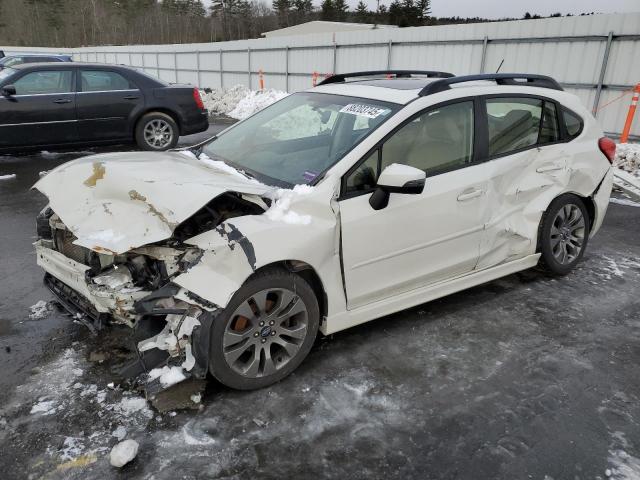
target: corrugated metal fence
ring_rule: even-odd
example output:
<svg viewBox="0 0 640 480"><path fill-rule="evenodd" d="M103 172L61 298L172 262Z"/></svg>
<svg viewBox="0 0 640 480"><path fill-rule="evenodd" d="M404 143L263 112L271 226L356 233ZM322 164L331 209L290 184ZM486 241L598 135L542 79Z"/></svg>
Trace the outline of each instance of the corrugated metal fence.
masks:
<svg viewBox="0 0 640 480"><path fill-rule="evenodd" d="M569 91L579 96L585 105L595 112L605 131L616 134L621 132L630 98L630 91L640 80L640 13L634 14L616 14L477 24L378 30L307 35L200 44L147 46L93 47L62 50L73 54L76 60L132 65L170 82L190 83L204 87L229 87L239 83L257 89L259 71L263 72L266 88L295 91L311 87L313 71L323 75L350 71L380 69L435 69L461 74L497 71L537 73L553 76ZM640 120L636 120L632 133L640 136ZM24 49L5 47L6 52Z"/></svg>

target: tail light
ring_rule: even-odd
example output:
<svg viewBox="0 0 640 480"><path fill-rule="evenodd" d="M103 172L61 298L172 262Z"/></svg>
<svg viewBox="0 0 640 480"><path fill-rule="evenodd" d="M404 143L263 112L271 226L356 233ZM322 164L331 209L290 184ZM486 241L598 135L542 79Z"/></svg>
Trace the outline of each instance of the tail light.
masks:
<svg viewBox="0 0 640 480"><path fill-rule="evenodd" d="M612 165L614 160L616 149L616 144L610 139L606 137L599 138L598 146L601 151L607 158Z"/></svg>
<svg viewBox="0 0 640 480"><path fill-rule="evenodd" d="M196 104L200 110L205 110L205 107L200 94L199 90L195 87L193 90L193 97Z"/></svg>

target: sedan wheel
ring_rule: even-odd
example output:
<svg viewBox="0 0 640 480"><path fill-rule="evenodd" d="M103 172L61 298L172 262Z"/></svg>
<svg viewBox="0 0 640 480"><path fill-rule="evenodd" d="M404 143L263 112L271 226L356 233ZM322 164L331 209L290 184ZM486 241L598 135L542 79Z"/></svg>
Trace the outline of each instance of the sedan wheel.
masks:
<svg viewBox="0 0 640 480"><path fill-rule="evenodd" d="M172 143L174 136L173 128L169 123L162 119L155 119L146 123L144 130L144 137L146 143L155 149L162 150L168 147Z"/></svg>

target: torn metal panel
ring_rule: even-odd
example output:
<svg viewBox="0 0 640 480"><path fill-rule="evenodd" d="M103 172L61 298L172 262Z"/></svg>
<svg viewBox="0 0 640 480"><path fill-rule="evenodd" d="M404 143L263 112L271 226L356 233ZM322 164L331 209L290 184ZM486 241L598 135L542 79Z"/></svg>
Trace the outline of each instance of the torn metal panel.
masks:
<svg viewBox="0 0 640 480"><path fill-rule="evenodd" d="M159 153L145 152L131 152L124 156L120 153L96 155L79 159L59 166L33 186L49 198L50 206L66 226L77 238L74 243L100 252L118 254L138 247L169 238L177 226L217 196L229 191L247 194L253 203L258 203L254 196L262 196L275 189L255 181L212 166L178 152Z"/></svg>

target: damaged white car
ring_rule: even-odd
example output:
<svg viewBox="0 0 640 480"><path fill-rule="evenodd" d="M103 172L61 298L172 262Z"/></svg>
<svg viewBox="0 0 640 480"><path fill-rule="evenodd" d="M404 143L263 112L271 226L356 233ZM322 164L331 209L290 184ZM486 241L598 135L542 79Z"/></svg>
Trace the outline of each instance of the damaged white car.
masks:
<svg viewBox="0 0 640 480"><path fill-rule="evenodd" d="M307 355L318 333L328 334L537 265L557 274L567 274L582 258L589 239L602 225L612 186L611 162L616 145L605 137L589 112L551 78L524 74L503 74L456 77L442 72L388 71L335 75L310 91L293 94L187 152L102 154L75 160L53 170L35 185L50 201L38 218L37 262L46 271L45 282L69 310L85 312L97 328L108 322L121 322L149 336L138 344L143 368L168 367L181 370L183 377L204 378L208 373L232 388L251 389L267 386L291 373Z"/></svg>

